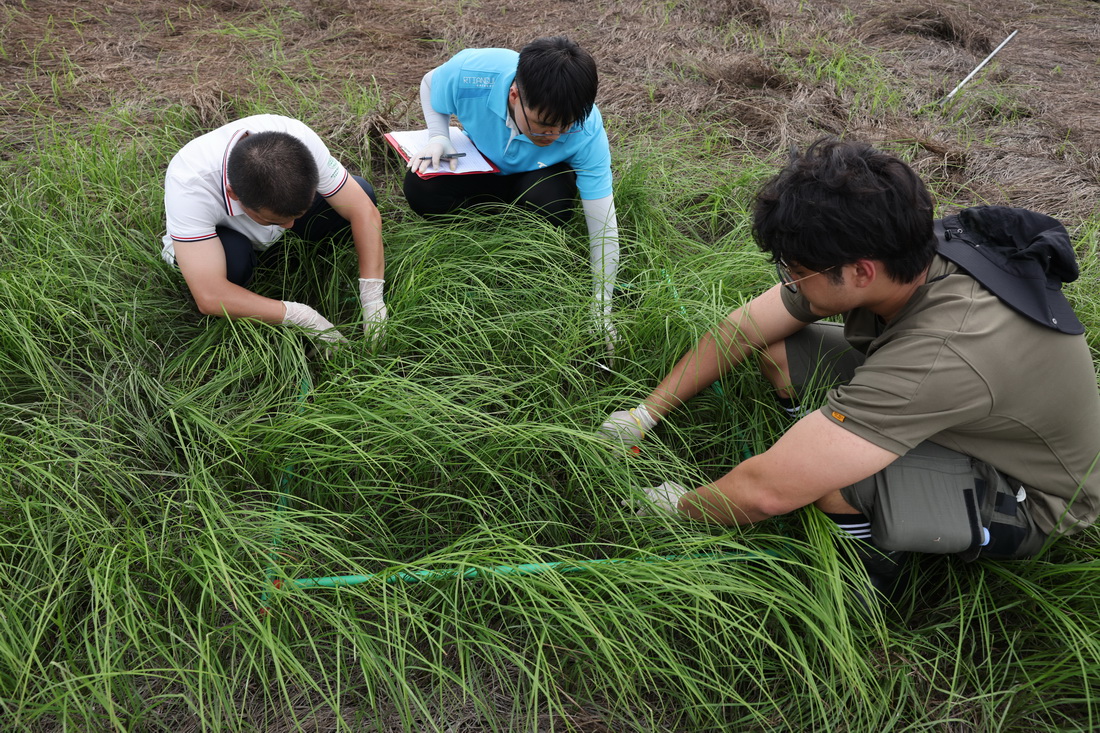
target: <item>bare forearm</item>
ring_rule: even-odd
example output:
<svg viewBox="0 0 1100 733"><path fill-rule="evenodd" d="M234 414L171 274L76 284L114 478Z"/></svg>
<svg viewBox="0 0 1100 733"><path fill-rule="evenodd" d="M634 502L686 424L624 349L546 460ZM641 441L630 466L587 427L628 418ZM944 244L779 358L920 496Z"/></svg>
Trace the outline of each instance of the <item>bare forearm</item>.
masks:
<svg viewBox="0 0 1100 733"><path fill-rule="evenodd" d="M729 325L728 320L703 336L693 349L687 353L644 401L650 412L663 417L696 395L719 378L732 367L742 362L751 348Z"/></svg>
<svg viewBox="0 0 1100 733"><path fill-rule="evenodd" d="M243 318L252 318L273 324L281 324L285 315L285 308L281 301L264 297L228 281L217 282L188 284L199 310L202 314L236 319Z"/></svg>
<svg viewBox="0 0 1100 733"><path fill-rule="evenodd" d="M359 278L372 278L383 279L385 266L384 253L381 230L382 223L379 212L373 208L368 212L363 212L351 221L353 239L358 258Z"/></svg>
<svg viewBox="0 0 1100 733"><path fill-rule="evenodd" d="M722 477L681 497L678 506L679 511L690 517L729 525L750 523L787 513L829 497L829 506L847 505L839 494L840 490L880 471L897 459L897 455L860 437L816 411L798 421L768 450L743 461Z"/></svg>
<svg viewBox="0 0 1100 733"><path fill-rule="evenodd" d="M778 342L806 325L791 317L783 306L777 285L736 310L702 338L692 350L685 355L644 401L648 408L659 416L664 416L700 392L732 368L743 362L756 349Z"/></svg>

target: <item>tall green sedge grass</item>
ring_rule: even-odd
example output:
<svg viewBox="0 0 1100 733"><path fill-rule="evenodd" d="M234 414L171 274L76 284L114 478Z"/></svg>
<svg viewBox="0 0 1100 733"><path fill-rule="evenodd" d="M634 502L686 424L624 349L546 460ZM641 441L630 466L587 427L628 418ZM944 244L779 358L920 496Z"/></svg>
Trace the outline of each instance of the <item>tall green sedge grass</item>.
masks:
<svg viewBox="0 0 1100 733"><path fill-rule="evenodd" d="M179 146L203 130L189 111L169 108L154 125L138 125L126 113L70 126L38 119L34 146L1 163L5 227L0 239L0 369L0 709L10 729L223 730L577 730L600 724L612 730L1089 730L1098 724L1094 681L1100 673L1096 530L1059 544L1037 561L964 565L951 558L925 558L896 611L864 610L853 593L860 576L827 522L812 510L732 531L633 513L639 489L669 479L695 484L723 474L744 455L764 449L786 428L761 379L747 368L729 375L656 430L637 457L612 451L592 434L607 412L633 404L708 327L773 281L772 269L750 243L746 215L753 190L776 163L715 156L724 143L673 118L624 140L618 171L624 247L616 318L623 340L611 377L595 368L587 250L581 225L562 233L518 212L428 224L407 215L393 181L381 180L391 319L384 343L373 350L359 334L353 252L291 243L259 273L260 293L312 303L357 338L329 360L311 357L302 336L284 328L198 316L181 281L159 260L163 166ZM384 582L395 571L447 570L625 558L574 573L494 574L413 584ZM1095 258L1074 293L1096 342ZM279 580L369 574L372 581L335 589L302 590ZM1097 226L1082 227L1085 250L1095 252Z"/></svg>

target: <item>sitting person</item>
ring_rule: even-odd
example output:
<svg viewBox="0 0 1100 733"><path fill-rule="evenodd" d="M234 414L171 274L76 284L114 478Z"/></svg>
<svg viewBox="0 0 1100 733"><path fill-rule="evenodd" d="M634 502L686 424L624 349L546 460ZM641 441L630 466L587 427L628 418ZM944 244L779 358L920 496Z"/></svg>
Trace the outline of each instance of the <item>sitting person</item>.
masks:
<svg viewBox="0 0 1100 733"><path fill-rule="evenodd" d="M614 350L616 334L611 322L612 296L619 259L618 232L613 196L609 143L600 112L594 103L598 82L595 62L587 52L565 37L535 39L518 53L505 49L466 49L422 77L420 97L430 137L427 146L410 159L403 190L411 208L424 217L435 217L489 202L517 203L538 213L554 225L564 226L573 215L578 190L588 230L595 316L609 356ZM475 146L499 168L499 173L469 174L421 178L417 173L438 169L454 151L449 134L449 117L454 113ZM454 158L447 164L454 170Z"/></svg>
<svg viewBox="0 0 1100 733"><path fill-rule="evenodd" d="M602 434L632 446L669 413L756 352L764 373L798 419L774 445L703 487L691 488L669 481L647 491L650 506L686 517L728 524L755 522L813 504L857 539L873 586L889 589L904 552L953 553L963 557L1024 558L1040 552L1050 535L1073 533L1093 523L1100 511L1100 395L1092 356L1081 325L1061 291L1061 283L1077 278L1077 266L1067 232L1056 220L1017 208L979 207L934 223L932 198L920 178L901 160L860 143L825 139L810 146L758 192L753 213L753 237L776 264L780 282L735 311L697 343L637 407L614 413L601 427ZM821 409L797 410L806 384L833 384ZM1006 240L1015 259L994 256ZM843 324L820 320L840 315Z"/></svg>
<svg viewBox="0 0 1100 733"><path fill-rule="evenodd" d="M384 266L381 223L373 188L363 178L350 176L313 131L297 120L275 115L257 115L234 121L189 142L174 156L167 169L165 185L167 232L163 238L162 259L179 269L200 311L208 315L258 319L273 324L295 324L331 343L345 340L333 324L308 305L263 297L248 289L261 254L269 251L288 229L308 241L335 239L350 232L359 260L359 297L362 309L364 332L376 338L388 313L383 300Z"/></svg>

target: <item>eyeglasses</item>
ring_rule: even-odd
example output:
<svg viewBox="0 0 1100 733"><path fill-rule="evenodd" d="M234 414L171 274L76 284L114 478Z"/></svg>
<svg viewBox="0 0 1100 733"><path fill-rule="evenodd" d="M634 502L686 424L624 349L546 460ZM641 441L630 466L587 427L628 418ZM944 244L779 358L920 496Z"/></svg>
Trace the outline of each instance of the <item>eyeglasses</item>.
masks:
<svg viewBox="0 0 1100 733"><path fill-rule="evenodd" d="M583 121L579 122L573 123L568 130L552 132L531 132L532 125L526 113L526 104L517 84L516 88L517 94L527 130L526 136L530 138L539 138L556 137L574 134L584 131Z"/></svg>
<svg viewBox="0 0 1100 733"><path fill-rule="evenodd" d="M839 265L834 265L819 271L815 271L805 277L795 278L791 274L789 265L781 258L776 261L776 271L780 281L785 288L791 293L795 293L799 292L798 283L812 277L829 271L834 269Z"/></svg>

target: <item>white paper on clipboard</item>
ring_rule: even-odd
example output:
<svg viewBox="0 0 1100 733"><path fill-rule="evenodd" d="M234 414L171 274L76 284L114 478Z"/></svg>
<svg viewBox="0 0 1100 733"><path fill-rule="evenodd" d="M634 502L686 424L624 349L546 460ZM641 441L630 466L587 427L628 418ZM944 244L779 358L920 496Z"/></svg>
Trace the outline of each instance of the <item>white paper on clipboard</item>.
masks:
<svg viewBox="0 0 1100 733"><path fill-rule="evenodd" d="M430 170L417 174L424 178L440 175L455 175L473 173L498 172L499 168L481 154L465 132L459 128L451 126L449 130L452 144L456 152L466 155L456 159L456 170L451 172L449 162L441 161L439 170ZM428 130L396 131L385 133L384 137L397 151L406 162L427 145L430 136Z"/></svg>

